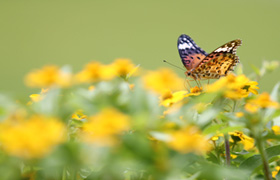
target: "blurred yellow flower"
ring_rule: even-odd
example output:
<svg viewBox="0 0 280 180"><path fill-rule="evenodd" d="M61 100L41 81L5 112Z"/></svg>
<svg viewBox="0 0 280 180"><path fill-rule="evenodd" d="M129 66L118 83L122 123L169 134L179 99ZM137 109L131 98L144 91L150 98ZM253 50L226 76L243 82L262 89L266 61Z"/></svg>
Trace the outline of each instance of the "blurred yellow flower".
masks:
<svg viewBox="0 0 280 180"><path fill-rule="evenodd" d="M280 169L280 166L276 166L274 171L272 171L272 177L275 178L276 178L276 176L278 173Z"/></svg>
<svg viewBox="0 0 280 180"><path fill-rule="evenodd" d="M172 93L169 91L165 93L161 98L160 106L161 105L162 105L166 107L169 107L173 105L173 104L178 102L184 99L185 95L189 92L185 91L178 91L174 93Z"/></svg>
<svg viewBox="0 0 280 180"><path fill-rule="evenodd" d="M132 60L126 59L116 59L111 65L115 72L115 75L118 76L126 78L128 76L136 75L135 72L135 71L139 68L135 66L131 61Z"/></svg>
<svg viewBox="0 0 280 180"><path fill-rule="evenodd" d="M231 135L231 137L234 141L239 142L241 142L243 145L245 150L247 150L247 151L253 148L254 146L254 139L244 134L243 132L239 131L235 131L233 132L229 132L229 135Z"/></svg>
<svg viewBox="0 0 280 180"><path fill-rule="evenodd" d="M200 95L203 90L203 88L201 87L196 86L192 88L191 87L190 92L187 96L196 96Z"/></svg>
<svg viewBox="0 0 280 180"><path fill-rule="evenodd" d="M236 111L235 116L239 118L244 116L244 113L242 112L237 112Z"/></svg>
<svg viewBox="0 0 280 180"><path fill-rule="evenodd" d="M82 110L80 110L76 111L73 115L72 113L72 117L70 118L78 120L82 120L87 118L87 116L83 114Z"/></svg>
<svg viewBox="0 0 280 180"><path fill-rule="evenodd" d="M45 66L41 69L35 70L29 73L25 78L25 84L30 87L32 87L45 88L54 86L63 87L67 87L71 85L72 75L68 72L66 72L58 68L57 66L53 65L48 65L50 66Z"/></svg>
<svg viewBox="0 0 280 180"><path fill-rule="evenodd" d="M272 129L275 135L280 135L280 126L275 125L271 127L273 128Z"/></svg>
<svg viewBox="0 0 280 180"><path fill-rule="evenodd" d="M94 91L95 90L95 86L92 85L88 87L89 92L90 91Z"/></svg>
<svg viewBox="0 0 280 180"><path fill-rule="evenodd" d="M7 152L8 154L28 159L33 158L39 158L44 156L48 154L53 148L55 146L63 142L66 138L66 131L65 127L63 123L54 118L49 118L41 116L33 116L28 119L17 119L17 121L13 120L7 120L0 124L0 140L3 150Z"/></svg>
<svg viewBox="0 0 280 180"><path fill-rule="evenodd" d="M233 154L230 154L230 157L233 159L237 158L237 155Z"/></svg>
<svg viewBox="0 0 280 180"><path fill-rule="evenodd" d="M220 138L218 137L223 137L225 135L222 133L217 133L216 135L211 137L212 142L213 141L216 141Z"/></svg>
<svg viewBox="0 0 280 180"><path fill-rule="evenodd" d="M46 88L45 89L43 88L42 87L40 94L32 94L29 96L31 100L32 101L30 101L26 104L30 105L34 102L38 102L42 100L43 98L44 100L45 95L48 91L50 89Z"/></svg>
<svg viewBox="0 0 280 180"><path fill-rule="evenodd" d="M246 103L244 107L245 110L252 113L256 113L258 110L259 109L257 105L249 103Z"/></svg>
<svg viewBox="0 0 280 180"><path fill-rule="evenodd" d="M235 76L234 74L229 74L229 75L220 79L214 83L210 85L207 86L207 92L222 92L225 97L232 99L238 99L246 97L251 93L256 94L258 93L256 89L260 89L257 86L258 83L254 81L251 81L244 75Z"/></svg>
<svg viewBox="0 0 280 180"><path fill-rule="evenodd" d="M38 102L42 100L42 96L39 94L32 94L29 96L32 101L34 102Z"/></svg>
<svg viewBox="0 0 280 180"><path fill-rule="evenodd" d="M275 109L279 108L279 103L275 101L273 101L270 99L270 95L267 93L265 92L261 94L255 99L252 99L248 101L245 105L245 110L252 113L258 112L256 111L260 108L275 108Z"/></svg>
<svg viewBox="0 0 280 180"><path fill-rule="evenodd" d="M112 108L108 108L103 110L97 114L93 116L88 117L88 122L87 122L83 125L82 130L81 138L84 142L89 143L90 143L101 146L109 146L114 145L117 141L116 136L119 135L125 131L129 129L130 123L130 117Z"/></svg>
<svg viewBox="0 0 280 180"><path fill-rule="evenodd" d="M171 139L168 143L169 146L173 149L182 153L191 153L191 152L199 154L203 154L207 152L207 151L211 149L211 147L206 137L203 136L198 128L194 126L189 126L185 128L180 130L175 131L170 134L171 135Z"/></svg>
<svg viewBox="0 0 280 180"><path fill-rule="evenodd" d="M114 73L114 69L113 67L108 65L104 65L98 62L94 61L92 61L86 65L84 69L75 75L75 82L80 83L88 83L100 81L106 80L110 80L114 78L115 74Z"/></svg>
<svg viewBox="0 0 280 180"><path fill-rule="evenodd" d="M162 68L156 71L151 71L144 75L143 80L144 84L146 88L152 90L157 93L163 94L167 92L171 91L171 92L180 90L185 89L184 86L183 79L182 79L175 74L174 72L169 69L165 68Z"/></svg>

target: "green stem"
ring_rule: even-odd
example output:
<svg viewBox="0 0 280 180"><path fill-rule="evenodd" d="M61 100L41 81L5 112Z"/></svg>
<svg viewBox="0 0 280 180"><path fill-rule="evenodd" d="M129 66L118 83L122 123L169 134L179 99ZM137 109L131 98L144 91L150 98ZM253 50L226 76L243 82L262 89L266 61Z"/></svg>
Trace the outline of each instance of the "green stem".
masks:
<svg viewBox="0 0 280 180"><path fill-rule="evenodd" d="M225 152L226 162L226 166L230 166L231 157L230 156L230 149L229 138L229 134L227 133L224 134L225 144L224 142L225 146ZM236 105L236 101L234 99L233 102L232 112L235 112Z"/></svg>
<svg viewBox="0 0 280 180"><path fill-rule="evenodd" d="M268 180L272 180L272 177L270 171L268 162L267 155L264 148L263 140L260 138L258 138L257 141L257 147L260 153L262 160L263 164L265 179Z"/></svg>
<svg viewBox="0 0 280 180"><path fill-rule="evenodd" d="M225 150L226 162L226 166L230 166L230 160L231 162L230 155L230 148L229 141L229 137L228 133L226 133L224 134L225 144Z"/></svg>
<svg viewBox="0 0 280 180"><path fill-rule="evenodd" d="M67 171L65 166L63 169L62 180L67 180L67 172L65 171Z"/></svg>
<svg viewBox="0 0 280 180"><path fill-rule="evenodd" d="M233 100L233 105L232 112L235 112L235 110L237 102L236 100Z"/></svg>

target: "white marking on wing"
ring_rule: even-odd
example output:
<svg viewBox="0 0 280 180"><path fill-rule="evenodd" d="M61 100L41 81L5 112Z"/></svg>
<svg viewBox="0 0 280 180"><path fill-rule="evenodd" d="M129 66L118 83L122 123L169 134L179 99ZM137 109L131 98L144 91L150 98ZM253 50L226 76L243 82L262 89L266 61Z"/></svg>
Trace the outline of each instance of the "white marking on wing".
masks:
<svg viewBox="0 0 280 180"><path fill-rule="evenodd" d="M179 44L178 48L181 49L187 49L185 48L191 49L195 49L195 47L190 43L182 43L184 44Z"/></svg>
<svg viewBox="0 0 280 180"><path fill-rule="evenodd" d="M233 48L231 47L232 48L225 47L223 48L219 48L216 50L214 51L217 52L222 52L220 51L227 52L231 52L229 51Z"/></svg>

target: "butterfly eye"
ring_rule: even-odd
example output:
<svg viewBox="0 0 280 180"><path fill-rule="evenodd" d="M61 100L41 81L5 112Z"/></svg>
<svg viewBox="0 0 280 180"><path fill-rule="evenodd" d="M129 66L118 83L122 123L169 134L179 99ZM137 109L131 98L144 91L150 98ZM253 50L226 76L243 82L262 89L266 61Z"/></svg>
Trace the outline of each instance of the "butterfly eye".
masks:
<svg viewBox="0 0 280 180"><path fill-rule="evenodd" d="M187 76L190 76L191 74L191 72L185 72L186 77Z"/></svg>

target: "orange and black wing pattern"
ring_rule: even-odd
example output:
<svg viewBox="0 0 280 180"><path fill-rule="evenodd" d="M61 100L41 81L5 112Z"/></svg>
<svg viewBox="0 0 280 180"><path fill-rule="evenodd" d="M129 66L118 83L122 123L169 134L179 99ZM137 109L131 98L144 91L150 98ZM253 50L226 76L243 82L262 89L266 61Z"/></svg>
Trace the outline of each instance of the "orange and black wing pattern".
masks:
<svg viewBox="0 0 280 180"><path fill-rule="evenodd" d="M197 67L193 68L191 71L191 76L196 79L217 79L221 77L222 76L226 76L229 72L233 71L237 63L239 63L239 58L236 54L236 50L240 45L241 47L241 42L240 38L235 40L231 41L218 48L211 53L206 56Z"/></svg>

